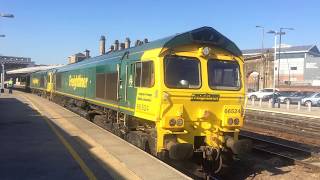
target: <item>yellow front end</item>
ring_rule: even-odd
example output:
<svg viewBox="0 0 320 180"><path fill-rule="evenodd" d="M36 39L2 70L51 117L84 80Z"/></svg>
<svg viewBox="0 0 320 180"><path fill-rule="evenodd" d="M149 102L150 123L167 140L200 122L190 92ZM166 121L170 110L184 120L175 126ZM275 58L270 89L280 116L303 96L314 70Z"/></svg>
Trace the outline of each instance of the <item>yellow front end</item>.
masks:
<svg viewBox="0 0 320 180"><path fill-rule="evenodd" d="M243 125L243 113L245 96L243 74L243 62L242 57L236 57L225 51L212 47L205 47L198 45L179 47L160 59L160 67L165 67L160 70L161 78L161 92L160 119L157 123L157 153L163 150L167 150L175 143L180 143L192 144L194 151L204 146L210 147L221 150L226 149L226 137L231 138L237 142L239 130ZM179 62L185 60L190 62L185 68L185 75L179 75L183 80L192 69L192 60L196 60L199 68L199 80L190 79L196 84L191 84L186 80L181 81L182 85L172 87L173 82L167 76L170 72L170 61L165 59L169 57L173 57L172 61ZM215 67L228 67L232 61L232 67L238 67L238 77L232 77L237 81L234 87L227 87L221 86L213 87L209 84L219 83L224 84L231 79L227 77L220 79L216 78L224 73L228 75L232 68L221 70ZM218 62L218 64L212 64L213 60ZM210 72L213 67L214 73Z"/></svg>

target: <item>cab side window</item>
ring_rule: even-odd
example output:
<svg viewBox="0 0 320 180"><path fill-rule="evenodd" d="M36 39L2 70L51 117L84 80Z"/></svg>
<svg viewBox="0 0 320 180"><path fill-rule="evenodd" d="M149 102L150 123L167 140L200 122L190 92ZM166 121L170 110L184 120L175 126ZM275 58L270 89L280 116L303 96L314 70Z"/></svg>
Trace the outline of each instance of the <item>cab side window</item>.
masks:
<svg viewBox="0 0 320 180"><path fill-rule="evenodd" d="M152 61L148 61L144 62L139 62L135 63L135 81L134 83L135 87L152 87L154 84L154 65Z"/></svg>

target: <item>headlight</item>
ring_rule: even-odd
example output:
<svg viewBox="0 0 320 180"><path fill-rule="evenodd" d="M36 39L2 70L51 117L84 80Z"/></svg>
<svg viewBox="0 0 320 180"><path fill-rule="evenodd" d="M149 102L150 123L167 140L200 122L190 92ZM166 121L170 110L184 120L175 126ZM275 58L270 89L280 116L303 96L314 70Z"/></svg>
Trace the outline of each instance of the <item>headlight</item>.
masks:
<svg viewBox="0 0 320 180"><path fill-rule="evenodd" d="M184 122L184 120L180 118L180 120L179 118L176 122L177 126L183 126Z"/></svg>
<svg viewBox="0 0 320 180"><path fill-rule="evenodd" d="M229 118L227 122L229 124L227 125L232 125L233 123L233 119L231 118Z"/></svg>
<svg viewBox="0 0 320 180"><path fill-rule="evenodd" d="M170 119L169 124L171 126L175 126L177 122L175 119Z"/></svg>
<svg viewBox="0 0 320 180"><path fill-rule="evenodd" d="M210 48L208 47L204 47L202 50L203 57L204 56L208 56L210 53Z"/></svg>

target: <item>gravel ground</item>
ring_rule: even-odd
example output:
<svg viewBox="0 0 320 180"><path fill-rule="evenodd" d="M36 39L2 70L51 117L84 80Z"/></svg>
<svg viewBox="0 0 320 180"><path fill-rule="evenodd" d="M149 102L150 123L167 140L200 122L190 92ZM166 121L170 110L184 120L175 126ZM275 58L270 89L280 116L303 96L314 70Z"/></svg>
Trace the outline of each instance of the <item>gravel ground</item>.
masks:
<svg viewBox="0 0 320 180"><path fill-rule="evenodd" d="M308 172L308 170L300 166L299 166L293 165L295 166L290 166L282 167L278 169L278 172L271 172L267 170L264 170L262 171L258 174L253 174L247 177L246 179L249 180L258 180L262 179L279 180L302 180L300 179L307 180L319 180L320 178L320 173L310 172Z"/></svg>
<svg viewBox="0 0 320 180"><path fill-rule="evenodd" d="M302 134L295 134L283 132L275 131L271 129L266 128L256 127L254 125L250 124L246 124L244 129L243 130L249 131L263 135L265 135L282 139L289 141L300 143L311 148L312 147L314 147L314 151L319 152L320 150L320 137L316 138L312 138L303 136L303 132L300 133Z"/></svg>
<svg viewBox="0 0 320 180"><path fill-rule="evenodd" d="M222 178L228 180L256 180L265 179L270 180L268 179L275 180L295 180L295 179L299 180L303 179L304 180L320 180L320 172L315 172L312 170L302 167L303 166L294 165L280 158L272 156L268 154L262 154L257 152L253 152L249 154L240 158L235 164L233 169L231 171L233 172Z"/></svg>
<svg viewBox="0 0 320 180"><path fill-rule="evenodd" d="M320 172L316 172L312 170L306 168L302 166L292 164L280 158L267 154L262 154L254 151L244 156L238 158L240 159L235 163L232 172L222 179L231 180L265 180L263 179L272 180L320 180ZM264 135L276 137L278 138L296 142L310 146L315 147L314 151L315 150L319 152L320 150L320 138L307 138L301 135L302 134L298 135L275 131L271 129L267 129L255 127L252 125L246 125L244 130L253 132Z"/></svg>

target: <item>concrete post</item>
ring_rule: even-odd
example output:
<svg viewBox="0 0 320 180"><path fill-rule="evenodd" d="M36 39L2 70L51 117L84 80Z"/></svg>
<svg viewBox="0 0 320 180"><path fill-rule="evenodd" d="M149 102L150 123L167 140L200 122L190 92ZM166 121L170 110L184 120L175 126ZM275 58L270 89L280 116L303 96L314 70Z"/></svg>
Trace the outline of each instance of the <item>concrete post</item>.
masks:
<svg viewBox="0 0 320 180"><path fill-rule="evenodd" d="M252 105L253 107L255 104L255 98L253 98L251 99Z"/></svg>
<svg viewBox="0 0 320 180"><path fill-rule="evenodd" d="M259 107L262 107L262 98L260 98L259 103Z"/></svg>
<svg viewBox="0 0 320 180"><path fill-rule="evenodd" d="M271 108L272 108L272 99L269 99L268 103L268 107Z"/></svg>
<svg viewBox="0 0 320 180"><path fill-rule="evenodd" d="M311 112L312 103L308 103L308 111Z"/></svg>
<svg viewBox="0 0 320 180"><path fill-rule="evenodd" d="M301 108L301 103L302 102L298 101L298 107L297 108L299 112Z"/></svg>
<svg viewBox="0 0 320 180"><path fill-rule="evenodd" d="M286 101L286 109L289 110L290 106L290 101Z"/></svg>
<svg viewBox="0 0 320 180"><path fill-rule="evenodd" d="M5 74L4 64L1 64L2 68L1 79L1 93L4 93L4 88Z"/></svg>

